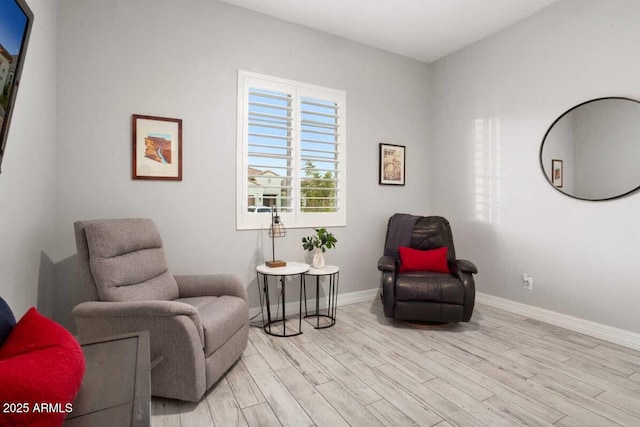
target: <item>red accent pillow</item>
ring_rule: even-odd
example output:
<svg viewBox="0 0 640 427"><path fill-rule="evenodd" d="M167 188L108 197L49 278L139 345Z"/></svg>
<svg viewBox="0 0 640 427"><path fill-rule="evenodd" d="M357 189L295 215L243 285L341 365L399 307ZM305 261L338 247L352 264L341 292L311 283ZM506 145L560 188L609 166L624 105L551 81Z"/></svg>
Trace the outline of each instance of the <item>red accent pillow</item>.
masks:
<svg viewBox="0 0 640 427"><path fill-rule="evenodd" d="M447 254L448 248L444 247L431 250L421 250L400 246L399 248L399 252L401 263L400 268L400 272L415 271L430 271L435 272L450 273L447 261Z"/></svg>
<svg viewBox="0 0 640 427"><path fill-rule="evenodd" d="M38 313L35 308L31 308L15 326L0 349L0 401L5 407L0 419L2 425L39 427L60 426L66 416L72 409L72 403L81 385L85 369L84 356L80 346L73 336L62 326Z"/></svg>

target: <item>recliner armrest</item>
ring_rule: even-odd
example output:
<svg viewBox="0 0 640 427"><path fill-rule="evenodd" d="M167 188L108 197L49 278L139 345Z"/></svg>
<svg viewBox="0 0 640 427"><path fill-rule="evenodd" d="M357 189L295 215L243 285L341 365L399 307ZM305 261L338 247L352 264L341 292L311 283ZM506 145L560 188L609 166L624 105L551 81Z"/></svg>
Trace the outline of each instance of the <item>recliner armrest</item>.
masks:
<svg viewBox="0 0 640 427"><path fill-rule="evenodd" d="M162 357L162 362L152 370L153 394L197 402L207 390L205 367L204 339L202 326L196 309L188 304L174 301L148 301L102 302L91 301L79 304L73 310L80 340L84 342L95 339L147 330L150 337L150 357L152 361Z"/></svg>
<svg viewBox="0 0 640 427"><path fill-rule="evenodd" d="M195 307L185 303L175 301L155 300L147 300L143 301L129 301L115 302L93 301L86 302L79 304L72 309L72 313L76 318L76 324L79 318L89 319L87 318L112 319L120 319L135 318L135 321L131 320L132 328L129 330L121 331L121 333L132 332L138 331L137 327L133 327L133 325L143 321L142 318L147 318L151 322L155 321L156 323L163 322L162 318L170 318L183 315L189 317L195 327L202 346L204 346L204 333L202 324L198 310ZM100 336L99 333L94 336Z"/></svg>
<svg viewBox="0 0 640 427"><path fill-rule="evenodd" d="M396 269L396 262L394 258L389 256L383 256L379 259L378 264L378 270L383 272L385 271L389 271L394 272Z"/></svg>
<svg viewBox="0 0 640 427"><path fill-rule="evenodd" d="M216 296L229 295L238 297L247 301L248 297L247 292L238 275L234 274L214 274L210 275L178 275L174 276L178 285L180 298L207 296Z"/></svg>
<svg viewBox="0 0 640 427"><path fill-rule="evenodd" d="M478 272L477 268L473 262L467 260L461 259L459 259L455 261L454 265L461 271L467 273L473 274L477 274Z"/></svg>
<svg viewBox="0 0 640 427"><path fill-rule="evenodd" d="M146 300L144 301L128 301L118 302L90 301L79 304L73 308L72 313L75 315L80 315L88 317L108 317L145 316L168 316L185 315L191 317L200 315L195 307L185 303L172 301L158 300Z"/></svg>
<svg viewBox="0 0 640 427"><path fill-rule="evenodd" d="M383 310L385 317L394 318L395 299L396 262L393 257L388 256L384 256L379 259L378 268L381 272L380 285L380 295L383 306Z"/></svg>
<svg viewBox="0 0 640 427"><path fill-rule="evenodd" d="M457 260L450 265L451 274L462 282L465 291L464 295L463 312L462 321L466 322L470 320L475 302L475 284L473 274L477 274L477 268L472 262L465 260Z"/></svg>

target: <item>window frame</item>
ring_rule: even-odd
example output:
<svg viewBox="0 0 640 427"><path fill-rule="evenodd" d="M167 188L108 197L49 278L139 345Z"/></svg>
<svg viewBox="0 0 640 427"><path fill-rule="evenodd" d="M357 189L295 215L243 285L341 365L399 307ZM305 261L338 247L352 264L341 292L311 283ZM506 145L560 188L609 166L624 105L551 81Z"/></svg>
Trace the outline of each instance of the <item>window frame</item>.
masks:
<svg viewBox="0 0 640 427"><path fill-rule="evenodd" d="M236 228L240 230L263 229L270 225L271 215L260 215L249 212L248 170L249 164L248 152L249 136L248 116L249 88L256 88L286 93L292 95L293 101L291 152L292 160L291 175L292 212L278 212L285 226L289 228L322 227L337 227L346 226L347 193L346 182L347 173L346 162L346 91L339 90L247 71L238 70L237 137ZM302 176L301 157L301 101L303 97L335 102L338 107L338 124L336 156L339 165L336 189L338 210L334 212L303 212L300 205Z"/></svg>

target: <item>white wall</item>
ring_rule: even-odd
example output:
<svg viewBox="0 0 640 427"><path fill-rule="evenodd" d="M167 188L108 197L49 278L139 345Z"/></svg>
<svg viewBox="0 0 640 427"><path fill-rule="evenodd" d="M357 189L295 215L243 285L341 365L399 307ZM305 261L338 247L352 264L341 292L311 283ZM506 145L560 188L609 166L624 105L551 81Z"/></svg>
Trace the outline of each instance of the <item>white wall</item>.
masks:
<svg viewBox="0 0 640 427"><path fill-rule="evenodd" d="M7 300L18 319L29 308L53 293L52 285L53 277L50 258L53 251L53 217L55 212L56 134L56 3L49 0L29 0L29 4L35 16L34 23L24 65L21 82L15 105L0 177L0 199L2 206L0 225L0 296ZM37 306L46 314L50 313L51 306L46 302Z"/></svg>
<svg viewBox="0 0 640 427"><path fill-rule="evenodd" d="M640 194L609 202L584 202L567 197L552 189L544 178L539 163L540 142L550 124L567 109L585 100L606 96L624 96L640 99L640 57L635 53L640 35L640 2L632 0L567 0L553 5L533 17L435 63L432 72L433 93L432 202L434 209L451 219L458 252L478 264L477 287L478 291L640 333L640 318L637 314L637 303L640 299L638 249ZM533 291L523 290L521 280L523 271L534 276Z"/></svg>
<svg viewBox="0 0 640 427"><path fill-rule="evenodd" d="M429 104L428 68L425 64L212 0L138 0L125 2L116 0L61 0L59 10L59 95L57 247L56 264L72 266L76 252L72 224L79 219L121 217L151 217L156 221L164 240L173 273L239 272L247 283L252 305L256 307L255 266L271 253L265 232L235 230L236 120L237 69L242 69L339 89L347 91L348 227L332 229L338 240L337 249L327 253L327 262L341 266L341 293L375 288L378 283L377 259L381 255L387 218L399 209L417 214L430 213L428 127ZM183 118L183 182L131 181L131 117L132 113ZM407 184L403 188L378 186L378 143L384 141L407 146ZM292 260L304 259L300 239L312 230L291 230L286 238L276 241L277 257ZM73 294L73 280L77 280L72 267L58 277L59 286L69 286L66 294Z"/></svg>

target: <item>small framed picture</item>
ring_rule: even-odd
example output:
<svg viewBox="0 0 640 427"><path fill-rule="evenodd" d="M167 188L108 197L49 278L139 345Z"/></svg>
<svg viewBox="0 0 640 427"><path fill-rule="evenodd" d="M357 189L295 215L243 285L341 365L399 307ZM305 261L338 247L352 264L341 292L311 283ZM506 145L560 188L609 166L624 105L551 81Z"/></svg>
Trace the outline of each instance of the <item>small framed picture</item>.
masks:
<svg viewBox="0 0 640 427"><path fill-rule="evenodd" d="M383 143L379 143L379 185L405 185L405 146Z"/></svg>
<svg viewBox="0 0 640 427"><path fill-rule="evenodd" d="M132 114L132 133L133 143L132 148L133 152L132 159L132 179L158 180L182 180L182 120L178 119Z"/></svg>
<svg viewBox="0 0 640 427"><path fill-rule="evenodd" d="M552 183L555 187L559 188L563 188L563 160L552 159Z"/></svg>

